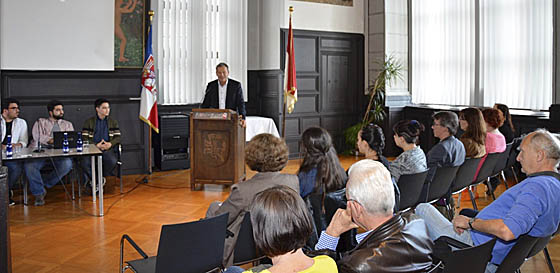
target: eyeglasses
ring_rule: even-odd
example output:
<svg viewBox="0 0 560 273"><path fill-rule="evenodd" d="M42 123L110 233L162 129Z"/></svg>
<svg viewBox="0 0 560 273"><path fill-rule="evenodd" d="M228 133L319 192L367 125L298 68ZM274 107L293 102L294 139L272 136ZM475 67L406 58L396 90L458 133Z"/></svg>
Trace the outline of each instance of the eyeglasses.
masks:
<svg viewBox="0 0 560 273"><path fill-rule="evenodd" d="M21 108L17 107L9 107L10 110L18 109L18 110Z"/></svg>

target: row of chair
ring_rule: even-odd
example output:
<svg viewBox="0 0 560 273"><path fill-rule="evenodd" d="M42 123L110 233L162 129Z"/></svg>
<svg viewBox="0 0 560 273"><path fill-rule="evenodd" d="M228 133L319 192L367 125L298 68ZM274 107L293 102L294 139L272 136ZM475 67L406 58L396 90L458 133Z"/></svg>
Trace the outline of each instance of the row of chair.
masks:
<svg viewBox="0 0 560 273"><path fill-rule="evenodd" d="M139 273L168 273L181 272L185 273L218 272L224 269L223 265L224 243L227 236L232 236L231 232L227 230L228 213L192 222L162 226L158 247L157 255L150 257L126 234L121 237L120 246L120 272L124 273L128 268ZM241 265L257 261L264 257L257 253L254 241L250 215L247 211L244 216L234 249L233 265ZM143 257L139 259L124 262L124 249L126 241Z"/></svg>
<svg viewBox="0 0 560 273"><path fill-rule="evenodd" d="M506 150L501 153L489 154L480 169L476 179L474 177L481 158L467 158L461 166L438 168L432 182L428 184L427 196L420 196L425 183L427 172L406 175L402 175L397 183L401 192L400 211L405 211L413 208L420 203L433 203L444 198L449 218L452 218L452 211L448 197L452 194L460 194L463 190L468 190L474 210L479 211L471 188L483 183L487 185L493 199L496 199L490 181L491 177L501 178L507 190L508 187L504 171L511 170L517 183L518 182L514 166L518 153L511 143L506 145ZM453 254L446 263L444 272L483 272L486 265L491 258L491 253L495 240L490 241L476 247L467 246L448 238L442 238L454 247L462 249ZM554 269L546 246L551 239L553 235L545 237L533 237L526 234L519 237L515 246L500 266L497 272L518 272L520 267L524 260L535 255L542 250L545 256L550 271L554 273ZM472 257L472 262L465 262L465 257ZM474 265L465 268L465 264Z"/></svg>

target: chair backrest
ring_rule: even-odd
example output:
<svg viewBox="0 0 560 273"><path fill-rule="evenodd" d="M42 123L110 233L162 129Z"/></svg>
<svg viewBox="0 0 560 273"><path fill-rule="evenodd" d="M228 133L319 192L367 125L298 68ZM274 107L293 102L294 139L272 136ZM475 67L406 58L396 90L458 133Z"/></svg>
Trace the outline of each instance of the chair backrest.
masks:
<svg viewBox="0 0 560 273"><path fill-rule="evenodd" d="M465 248L453 251L450 256L444 259L444 273L464 273L484 273L488 262L492 259L492 251L496 242L496 239L493 239L485 243L474 247Z"/></svg>
<svg viewBox="0 0 560 273"><path fill-rule="evenodd" d="M494 175L499 173L506 168L507 163L509 156L510 158L510 154L512 147L512 143L510 143L506 145L506 149L504 152L500 153L499 152L500 156L497 163L496 164L492 173Z"/></svg>
<svg viewBox="0 0 560 273"><path fill-rule="evenodd" d="M455 166L453 167L438 167L435 174L434 178L430 184L428 190L427 198L426 201L430 203L436 201L441 198L445 196L448 192L452 183L454 180L457 172L460 166Z"/></svg>
<svg viewBox="0 0 560 273"><path fill-rule="evenodd" d="M495 167L498 162L499 158L500 160L501 153L490 153L492 154L488 154L486 158L481 167L477 177L473 184L480 183L478 182L486 181L487 178L493 174L494 167Z"/></svg>
<svg viewBox="0 0 560 273"><path fill-rule="evenodd" d="M455 193L462 190L471 184L474 179L474 175L476 174L476 170L482 158L467 158L464 162L460 167L457 172L455 180L452 184L451 189L451 193Z"/></svg>
<svg viewBox="0 0 560 273"><path fill-rule="evenodd" d="M167 225L162 226L156 263L156 272L163 273L185 272L192 273L206 272L222 266L224 247L226 232L228 213L198 221L186 223Z"/></svg>
<svg viewBox="0 0 560 273"><path fill-rule="evenodd" d="M398 187L400 191L400 196L399 211L402 211L415 205L419 199L424 184L428 173L427 171L421 173L401 175L397 183Z"/></svg>
<svg viewBox="0 0 560 273"><path fill-rule="evenodd" d="M246 212L242 221L234 249L234 259L233 261L234 265L239 265L251 262L259 258L256 249L255 241L254 241L252 225L249 212Z"/></svg>
<svg viewBox="0 0 560 273"><path fill-rule="evenodd" d="M544 249L550 240L551 240L552 236L540 237L534 237L526 234L519 237L517 241L500 265L495 273L508 273L516 271L524 262L528 258L532 257L539 252Z"/></svg>
<svg viewBox="0 0 560 273"><path fill-rule="evenodd" d="M325 220L328 226L334 215L339 208L346 209L346 188L342 188L342 189L328 193L325 196L324 204L325 208ZM355 237L357 233L357 229L352 229L340 235L339 242L337 246L337 252L345 252L350 250L354 248L357 244ZM319 233L322 231L318 231Z"/></svg>

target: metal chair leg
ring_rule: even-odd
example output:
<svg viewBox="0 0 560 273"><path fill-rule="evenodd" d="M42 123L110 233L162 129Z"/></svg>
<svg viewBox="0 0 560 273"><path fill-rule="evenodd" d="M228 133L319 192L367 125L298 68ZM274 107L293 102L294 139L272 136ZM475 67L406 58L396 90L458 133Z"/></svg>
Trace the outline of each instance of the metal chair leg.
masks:
<svg viewBox="0 0 560 273"><path fill-rule="evenodd" d="M501 171L501 176L505 186L506 190L510 189L509 188L506 177L504 170Z"/></svg>
<svg viewBox="0 0 560 273"><path fill-rule="evenodd" d="M486 184L488 188L491 193L491 195L493 199L493 200L497 200L496 199L492 185L491 180L490 182L490 178L491 177L487 178L487 182Z"/></svg>
<svg viewBox="0 0 560 273"><path fill-rule="evenodd" d="M548 266L551 273L555 273L554 267L551 260L547 247L546 246L543 250L543 253Z"/></svg>
<svg viewBox="0 0 560 273"><path fill-rule="evenodd" d="M29 182L28 179L24 179L23 193L24 201L23 199L23 203L26 207L28 204L28 186Z"/></svg>
<svg viewBox="0 0 560 273"><path fill-rule="evenodd" d="M478 207L477 207L474 195L470 187L468 189L471 199L473 207L474 210L478 210Z"/></svg>
<svg viewBox="0 0 560 273"><path fill-rule="evenodd" d="M516 183L520 183L519 182L514 166L511 166L512 173L516 182Z"/></svg>

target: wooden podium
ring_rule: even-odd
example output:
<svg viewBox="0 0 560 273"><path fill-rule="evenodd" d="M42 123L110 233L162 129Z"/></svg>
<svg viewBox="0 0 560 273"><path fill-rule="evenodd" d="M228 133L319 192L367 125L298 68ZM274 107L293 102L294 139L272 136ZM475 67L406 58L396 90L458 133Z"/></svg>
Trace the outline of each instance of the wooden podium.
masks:
<svg viewBox="0 0 560 273"><path fill-rule="evenodd" d="M245 129L239 125L238 114L234 111L227 109L193 109L190 120L190 143L191 165L191 190L195 190L197 184L223 184L230 185L241 181L245 179L245 162L244 158L245 140Z"/></svg>

